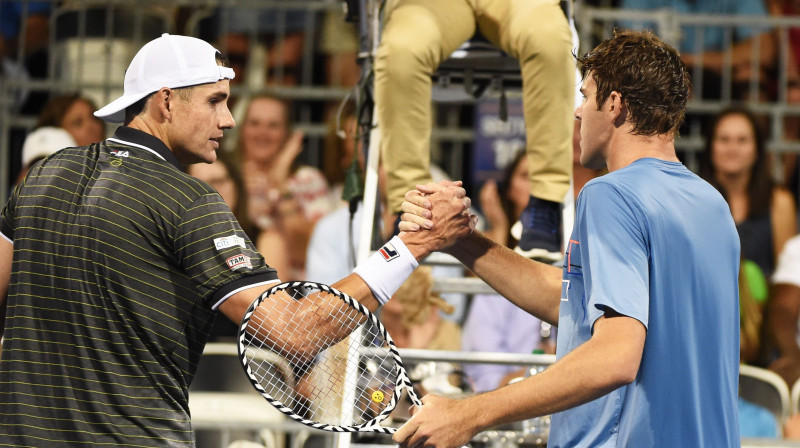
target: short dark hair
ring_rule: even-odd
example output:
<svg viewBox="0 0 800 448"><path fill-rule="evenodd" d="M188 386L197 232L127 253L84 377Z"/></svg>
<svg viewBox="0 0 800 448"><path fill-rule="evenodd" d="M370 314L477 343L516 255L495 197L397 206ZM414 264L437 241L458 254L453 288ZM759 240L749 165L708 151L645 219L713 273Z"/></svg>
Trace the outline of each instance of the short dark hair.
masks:
<svg viewBox="0 0 800 448"><path fill-rule="evenodd" d="M148 100L152 97L153 93L151 93L126 108L125 111L124 125L128 125L135 117L139 115L143 112L145 107Z"/></svg>
<svg viewBox="0 0 800 448"><path fill-rule="evenodd" d="M141 114L144 110L148 100L152 97L153 93L149 94L140 100L127 107L125 111L124 125L128 125L135 117ZM173 89L183 101L188 101L191 96L192 90L194 86L187 86ZM225 57L221 55L221 53L217 52L215 58L218 66L226 67L230 68L230 61Z"/></svg>
<svg viewBox="0 0 800 448"><path fill-rule="evenodd" d="M641 135L671 134L676 135L684 119L686 104L691 93L691 82L688 70L675 49L661 40L651 32L615 31L613 37L603 42L593 50L582 57L578 57L581 73L584 78L590 73L597 85L596 99L599 108L608 98L613 90L621 94L622 100L629 112L627 117L634 125L633 133Z"/></svg>

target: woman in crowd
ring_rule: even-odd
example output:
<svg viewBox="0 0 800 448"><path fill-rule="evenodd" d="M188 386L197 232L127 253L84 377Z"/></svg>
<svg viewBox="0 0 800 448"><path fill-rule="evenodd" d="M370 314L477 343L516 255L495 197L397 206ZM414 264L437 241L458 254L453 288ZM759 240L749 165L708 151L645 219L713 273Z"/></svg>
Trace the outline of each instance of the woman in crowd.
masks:
<svg viewBox="0 0 800 448"><path fill-rule="evenodd" d="M770 277L775 268L777 258L786 242L797 232L797 220L794 199L789 191L775 183L770 174L763 131L759 121L750 110L740 107L733 107L724 110L715 116L706 139L705 150L701 159L700 174L722 193L730 207L741 242L740 302L742 327L741 350L742 362L761 366L767 363L762 324L764 311L769 299L765 279Z"/></svg>
<svg viewBox="0 0 800 448"><path fill-rule="evenodd" d="M457 324L451 321L443 319L439 310L451 315L455 309L453 305L449 304L436 293L432 291L433 285L432 268L428 266L420 266L403 284L390 301L381 308L381 320L399 348L405 348L458 351L461 346L460 341L461 331Z"/></svg>
<svg viewBox="0 0 800 448"><path fill-rule="evenodd" d="M715 117L706 139L705 151L701 160L701 176L713 185L722 193L729 205L740 236L743 258L754 261L768 279L774 270L777 257L787 240L797 233L797 216L793 196L789 191L775 183L771 177L763 130L754 114L745 108L733 107L723 111Z"/></svg>
<svg viewBox="0 0 800 448"><path fill-rule="evenodd" d="M263 230L274 229L284 236L287 246L293 248L289 253L288 272L280 275L283 280L303 279L306 249L314 223L335 207L336 203L332 201L328 184L323 175L318 169L297 163L302 150L303 133L291 130L289 107L287 103L271 95L262 94L253 97L246 105L244 116L239 122L239 132L235 150L241 165L251 218ZM274 260L269 248L264 254L267 259Z"/></svg>
<svg viewBox="0 0 800 448"><path fill-rule="evenodd" d="M91 100L78 94L65 94L50 99L40 113L36 128L50 126L63 128L68 131L79 147L102 141L105 137L105 132L103 122L92 114L98 109Z"/></svg>

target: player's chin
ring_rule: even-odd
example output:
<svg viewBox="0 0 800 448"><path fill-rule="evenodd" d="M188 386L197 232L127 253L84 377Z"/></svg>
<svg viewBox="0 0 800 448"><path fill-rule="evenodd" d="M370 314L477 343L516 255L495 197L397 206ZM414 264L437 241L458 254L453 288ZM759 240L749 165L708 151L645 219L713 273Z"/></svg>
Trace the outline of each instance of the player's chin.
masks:
<svg viewBox="0 0 800 448"><path fill-rule="evenodd" d="M208 163L214 163L217 159L217 152L218 146L214 147L213 145L209 145L198 155L201 162Z"/></svg>

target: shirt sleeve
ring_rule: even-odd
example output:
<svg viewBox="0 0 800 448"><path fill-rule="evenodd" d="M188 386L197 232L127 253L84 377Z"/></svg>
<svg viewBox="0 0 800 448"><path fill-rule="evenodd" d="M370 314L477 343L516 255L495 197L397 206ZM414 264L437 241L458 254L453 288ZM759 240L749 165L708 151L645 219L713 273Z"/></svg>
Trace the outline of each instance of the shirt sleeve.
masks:
<svg viewBox="0 0 800 448"><path fill-rule="evenodd" d="M590 322L594 322L609 310L638 320L647 327L649 314L649 253L644 216L637 204L632 203L615 188L603 181L585 187L578 205L581 218L578 223L581 242L579 246L583 267L587 312Z"/></svg>
<svg viewBox="0 0 800 448"><path fill-rule="evenodd" d="M5 206L0 213L0 234L13 243L14 237L14 210L17 196L19 192L19 185L13 191Z"/></svg>
<svg viewBox="0 0 800 448"><path fill-rule="evenodd" d="M785 284L794 285L800 287L800 236L795 236L786 243L779 257L776 269L773 275L772 280L773 284Z"/></svg>
<svg viewBox="0 0 800 448"><path fill-rule="evenodd" d="M201 296L214 308L237 291L261 284L265 285L279 281L276 271L268 266L261 255L239 225L233 214L218 194L210 193L201 196L185 211L177 230L175 244L175 252L182 267L198 286Z"/></svg>

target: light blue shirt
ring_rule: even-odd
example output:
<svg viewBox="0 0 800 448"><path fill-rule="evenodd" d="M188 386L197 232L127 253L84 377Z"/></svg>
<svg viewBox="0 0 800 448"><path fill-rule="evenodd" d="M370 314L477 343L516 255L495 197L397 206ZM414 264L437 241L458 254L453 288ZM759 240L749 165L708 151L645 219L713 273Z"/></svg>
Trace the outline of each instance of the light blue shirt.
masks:
<svg viewBox="0 0 800 448"><path fill-rule="evenodd" d="M679 163L646 158L592 181L584 187L578 199L575 225L567 250L564 267L557 350L558 360L591 338L593 323L609 309L642 322L648 330L638 375L633 382L587 404L553 415L549 447L675 447L712 448L739 447L740 443L737 409L739 349L738 272L739 264L739 241L730 211L720 193Z"/></svg>
<svg viewBox="0 0 800 448"><path fill-rule="evenodd" d="M730 14L746 16L768 16L763 0L697 0L693 1L685 0L621 0L620 8L634 10L648 10L671 9L678 13L687 14L708 14L713 15ZM699 25L703 32L703 46L705 51L724 50L725 42L724 34L727 27ZM696 34L699 28L695 26L686 26L681 29L682 36L678 46L681 52L694 53L699 50L695 44ZM757 33L767 31L762 29L744 26L733 27L732 43L746 39ZM655 31L655 22L651 20L641 23L624 22L621 27L638 29L647 28Z"/></svg>

